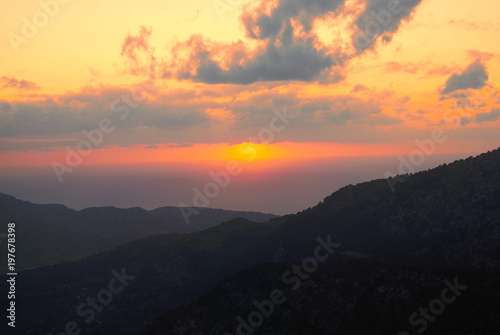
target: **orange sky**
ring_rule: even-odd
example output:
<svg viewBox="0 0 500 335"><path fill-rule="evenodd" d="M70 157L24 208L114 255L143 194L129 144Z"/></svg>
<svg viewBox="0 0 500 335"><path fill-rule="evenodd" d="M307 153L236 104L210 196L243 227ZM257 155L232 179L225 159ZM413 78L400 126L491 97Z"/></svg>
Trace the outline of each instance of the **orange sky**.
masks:
<svg viewBox="0 0 500 335"><path fill-rule="evenodd" d="M3 1L0 7L3 37L0 41L0 166L50 166L54 162L65 163L69 145L74 151L83 140L91 144L89 154L81 158L81 164L115 164L178 161L247 159L249 151L260 149L255 162L265 159L410 154L416 147L415 140L431 139L434 129L443 129L448 139L437 145L435 153L479 152L498 147L500 119L500 47L497 41L500 30L500 3L487 0L464 2L445 0L401 1L408 10L400 19L395 13L367 50L357 51L352 37L377 23L377 19L362 13L386 11L390 1L360 0L333 1L340 6L321 11L295 0L243 1L238 6L228 5L229 1L193 0L170 2L155 0L134 0ZM283 18L276 31L257 20L263 16L276 21L278 11ZM247 147L247 155L238 152L238 145L248 141L258 145ZM85 134L101 128L102 139L94 136L94 145ZM292 115L283 121L279 115Z"/></svg>

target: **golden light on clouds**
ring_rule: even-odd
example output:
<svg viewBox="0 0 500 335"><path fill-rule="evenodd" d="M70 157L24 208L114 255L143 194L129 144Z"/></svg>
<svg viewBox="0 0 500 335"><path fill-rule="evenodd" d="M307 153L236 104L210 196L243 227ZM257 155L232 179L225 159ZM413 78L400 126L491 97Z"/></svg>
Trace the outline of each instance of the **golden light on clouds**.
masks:
<svg viewBox="0 0 500 335"><path fill-rule="evenodd" d="M244 142L247 152L256 151L256 160L293 157L316 157L333 153L347 155L351 151L366 154L400 152L396 148L410 148L415 139L424 138L435 128L455 129L447 115L453 112L460 127L453 132L455 147L450 144L444 151L462 150L458 142L482 143L481 148L499 140L500 112L500 47L498 43L500 3L483 0L471 2L417 0L406 4L404 16L393 15L386 26L372 14L387 10L389 2L378 8L373 0L350 0L343 2L298 2L291 8L286 0L228 2L223 13L217 10L212 1L190 0L186 2L73 0L52 8L46 24L39 23L44 11L38 0L2 2L1 7L6 38L0 39L0 139L0 149L1 165L14 156L28 166L31 162L47 162L64 154L64 146L75 146L85 138L82 132L98 128L102 119L111 117L116 128L86 161L99 163L161 160L167 151L175 160L245 158L233 144ZM273 144L247 143L246 139L270 127L274 108L286 108L297 117L274 135ZM357 54L351 37L367 22L380 25L381 33L374 37L373 45ZM153 79L155 88L147 93L147 99L134 102L132 94L137 84ZM116 100L131 102L120 108L129 108L130 118L117 120L111 109ZM18 36L21 42L13 44L12 36ZM484 82L476 80L479 75L487 75ZM187 142L193 148L182 148Z"/></svg>

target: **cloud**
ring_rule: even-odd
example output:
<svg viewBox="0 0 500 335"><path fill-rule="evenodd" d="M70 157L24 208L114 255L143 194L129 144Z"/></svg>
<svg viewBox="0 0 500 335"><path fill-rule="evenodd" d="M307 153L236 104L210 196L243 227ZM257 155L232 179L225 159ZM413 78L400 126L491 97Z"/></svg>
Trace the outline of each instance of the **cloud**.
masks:
<svg viewBox="0 0 500 335"><path fill-rule="evenodd" d="M367 119L367 124L375 126L387 126L400 124L404 123L402 122L404 121L398 118L387 115L382 114L380 115L372 115L371 117Z"/></svg>
<svg viewBox="0 0 500 335"><path fill-rule="evenodd" d="M412 74L416 73L422 68L423 64L415 63L410 63L404 64L397 62L389 62L385 64L386 71L391 72L401 72L412 73Z"/></svg>
<svg viewBox="0 0 500 335"><path fill-rule="evenodd" d="M479 26L477 22L469 21L463 19L459 20L456 20L455 19L448 21L447 25L459 25L464 27L468 30L475 30L479 29Z"/></svg>
<svg viewBox="0 0 500 335"><path fill-rule="evenodd" d="M3 84L3 88L5 89L12 88L20 90L36 90L40 89L40 87L34 83L23 79L19 80L15 78L11 78L4 76L0 78L0 82L4 83Z"/></svg>
<svg viewBox="0 0 500 335"><path fill-rule="evenodd" d="M88 70L91 76L94 77L99 77L100 75L100 71L90 67L88 67Z"/></svg>
<svg viewBox="0 0 500 335"><path fill-rule="evenodd" d="M0 112L8 112L12 111L12 105L8 102L4 101L0 101Z"/></svg>
<svg viewBox="0 0 500 335"><path fill-rule="evenodd" d="M408 21L415 10L422 0L366 0L366 7L358 16L354 22L356 33L353 37L353 43L357 50L358 55L362 53L367 49L373 48L377 39L381 37L385 42L389 42L400 27L403 21ZM395 6L391 7L393 3Z"/></svg>
<svg viewBox="0 0 500 335"><path fill-rule="evenodd" d="M72 134L97 128L103 118L110 118L117 129L127 129L132 130L143 127L147 127L165 130L176 130L185 129L204 124L208 120L201 102L193 101L184 102L181 106L176 99L162 101L146 100L134 102L130 90L114 87L102 87L92 88L88 87L77 93L69 93L41 101L27 102L0 102L0 137L11 137L57 135ZM128 117L123 120L117 118L124 112L113 112L110 107L115 103L118 111L122 108L127 107L129 111ZM128 108L122 97L128 97L131 104L136 107Z"/></svg>
<svg viewBox="0 0 500 335"><path fill-rule="evenodd" d="M141 25L140 33L136 36L128 34L122 44L121 56L124 56L129 62L129 73L133 75L141 75L148 74L150 79L154 79L156 76L156 71L157 62L155 54L155 48L150 45L149 40L152 34L152 29Z"/></svg>
<svg viewBox="0 0 500 335"><path fill-rule="evenodd" d="M485 86L488 79L488 74L486 69L482 62L478 59L469 65L463 72L459 74L455 73L446 81L444 89L441 91L441 95L446 95L446 94L460 90L471 89L479 89Z"/></svg>
<svg viewBox="0 0 500 335"><path fill-rule="evenodd" d="M261 82L300 81L326 84L339 82L345 78L348 61L356 55L350 46L351 40L341 41L340 34L329 44L319 37L315 24L316 20L342 21L354 19L354 28L364 27L372 21L376 23L377 15L373 16L373 11L379 12L388 6L388 0L359 0L366 4L366 8L357 16L356 4L342 0L257 0L244 6L240 19L246 38L245 42L241 40L231 43L223 43L212 41L202 35L193 35L187 40L174 43L169 54L169 62L158 62L148 41L151 35L151 29L143 27L137 36L128 35L122 45L122 53L130 62L130 72L134 74L143 73L148 69L152 78L155 69L160 66L163 78L175 78L210 84L227 84L248 85ZM399 27L401 22L408 19L421 0L401 0L395 11L392 5L393 14L380 33L388 43ZM137 57L140 51L143 57Z"/></svg>
<svg viewBox="0 0 500 335"><path fill-rule="evenodd" d="M457 20L453 19L454 20L449 20L446 24L447 26L454 25L467 31L486 31L490 30L495 27L497 30L500 25L495 21L483 21L481 22L462 19Z"/></svg>
<svg viewBox="0 0 500 335"><path fill-rule="evenodd" d="M426 71L426 74L431 76L438 75L449 75L453 70L454 69L446 65L434 65L432 68Z"/></svg>
<svg viewBox="0 0 500 335"><path fill-rule="evenodd" d="M318 17L321 17L338 9L340 5L344 4L345 0L311 0L307 1L299 0L279 0L274 8L269 10L269 5L267 1L261 1L260 5L253 11L245 11L241 18L247 33L251 38L264 40L269 38L275 41L283 29L285 24L291 21L291 19L297 19L306 33L311 31L313 21Z"/></svg>
<svg viewBox="0 0 500 335"><path fill-rule="evenodd" d="M252 49L248 48L242 41L230 44L224 44L208 41L200 35L193 35L188 41L177 44L173 49L173 55L183 54L188 56L186 61L184 57L177 57L177 63L173 65L179 78L192 80L210 84L228 83L232 84L247 85L258 82L287 81L302 81L309 82L319 79L323 71L329 72L333 66L342 66L343 60L347 59L344 53L330 50L319 41L318 37L312 30L313 21L317 18L333 13L343 4L345 0L311 0L307 1L297 0L280 0L270 4L267 0L262 0L252 7L246 6L241 18L247 38L257 43L259 47ZM338 81L344 78L339 71L332 71L334 81ZM169 77L172 73L166 73L164 77Z"/></svg>
<svg viewBox="0 0 500 335"><path fill-rule="evenodd" d="M472 121L473 120L469 117L467 116L463 116L461 117L459 122L461 126L465 126L471 123Z"/></svg>
<svg viewBox="0 0 500 335"><path fill-rule="evenodd" d="M364 85L360 84L357 84L353 87L352 92L355 93L368 90L368 87Z"/></svg>
<svg viewBox="0 0 500 335"><path fill-rule="evenodd" d="M316 50L311 40L307 40L296 44L285 44L277 47L273 44L269 43L263 52L244 65L236 65L227 70L222 69L218 63L209 57L209 54L205 52L198 53L198 60L200 64L194 76L185 72L182 76L184 80L190 78L196 81L212 84L228 83L246 85L258 82L283 81L312 81L318 78L322 71L331 67L334 63L333 59L323 51Z"/></svg>
<svg viewBox="0 0 500 335"><path fill-rule="evenodd" d="M492 109L489 113L484 112L476 114L475 117L475 122L477 123L488 122L492 122L497 121L500 117L500 108L494 108L496 109Z"/></svg>
<svg viewBox="0 0 500 335"><path fill-rule="evenodd" d="M495 55L494 53L484 52L477 50L468 50L467 52L470 57L474 59L478 59L484 62L485 61L487 61L495 57Z"/></svg>
<svg viewBox="0 0 500 335"><path fill-rule="evenodd" d="M45 152L53 151L54 147L63 147L76 145L75 144L79 141L75 140L66 139L56 140L58 139L48 141L36 139L19 141L12 141L0 139L0 152L11 151L30 151L34 150L39 151L47 151Z"/></svg>
<svg viewBox="0 0 500 335"><path fill-rule="evenodd" d="M315 98L305 102L290 102L289 106L298 106L294 114L298 117L296 121L307 128L327 127L332 126L361 125L368 124L377 126L382 125L392 125L401 123L403 120L381 113L384 108L381 102L387 100L375 94L365 98L361 98L349 95L342 95L329 97Z"/></svg>
<svg viewBox="0 0 500 335"><path fill-rule="evenodd" d="M86 87L79 91L51 97L38 96L35 101L0 102L0 138L21 139L50 138L58 141L44 143L26 142L21 144L1 143L0 150L47 150L76 143L63 139L74 139L78 141L87 137L81 132L96 129L103 118L109 118L117 129L105 136L103 145L145 146L162 143L177 145L184 143L241 143L268 126L274 116L273 109L281 110L285 108L296 117L286 130L275 137L277 141L292 141L315 140L321 141L368 140L378 141L382 138L389 138L392 130L404 127L404 115L399 115L396 108L406 109L409 102L391 92L386 91L378 92L366 88L359 94L334 95L328 93L317 95L304 95L300 86L283 91L281 85L263 84L255 84L251 86L221 85L197 85L190 89L175 89L158 91L139 102L136 108L131 108L129 116L122 121L111 109L112 103L123 96L130 95L130 90L109 86ZM409 132L401 132L402 136Z"/></svg>
<svg viewBox="0 0 500 335"><path fill-rule="evenodd" d="M328 124L338 125L336 126L344 125L350 120L354 120L360 118L359 112L355 109L347 108L343 108L338 111L332 111L322 112L321 119Z"/></svg>

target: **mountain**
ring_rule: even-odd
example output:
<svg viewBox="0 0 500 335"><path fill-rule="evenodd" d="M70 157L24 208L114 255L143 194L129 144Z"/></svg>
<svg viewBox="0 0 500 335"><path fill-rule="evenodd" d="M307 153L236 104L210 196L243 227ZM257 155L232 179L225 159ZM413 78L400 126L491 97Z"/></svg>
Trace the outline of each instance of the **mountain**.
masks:
<svg viewBox="0 0 500 335"><path fill-rule="evenodd" d="M150 237L135 241L80 261L23 271L18 275L16 284L19 288L15 301L19 305L17 330L24 334L34 330L36 334L47 334L51 331L55 334L63 330L68 322L75 320L84 333L99 334L140 334L146 323L151 322L162 312L193 299L214 286L217 281L236 270L252 266L267 260L268 249L258 247L259 241L264 241L278 223L261 224L242 219L236 219L201 232L183 235L173 234ZM122 277L135 276L118 294L113 295L109 308L96 307L95 319L89 320L85 312L89 307L84 303L89 299L96 299L102 290L108 289L110 282L117 274ZM5 277L0 277L0 289L7 289ZM119 286L115 279L114 287Z"/></svg>
<svg viewBox="0 0 500 335"><path fill-rule="evenodd" d="M416 334L424 331L428 334L500 334L500 187L500 149L474 158L470 158L413 175L402 176L393 193L388 185L395 180L378 180L354 186L348 186L336 192L315 207L284 219L284 223L274 232L270 240L280 241L280 262L262 264L227 277L201 297L190 304L170 311L162 316L149 327L147 335L188 334L298 334ZM317 266L311 275L302 270L307 279L290 282L302 276L285 275L293 266L301 265L306 270L304 259L311 257L318 244L315 236L324 237L329 235L341 246L336 254ZM420 308L437 308L443 289L449 286L467 287L455 297L457 303L443 306L446 312L431 313L428 319L422 317ZM287 303L270 304L272 293L279 289ZM297 289L293 285L298 282L302 284Z"/></svg>
<svg viewBox="0 0 500 335"><path fill-rule="evenodd" d="M193 302L165 313L148 328L144 335L213 335L258 334L264 335L383 334L405 335L422 333L440 335L500 334L500 314L498 308L500 300L500 279L498 273L487 273L459 270L429 271L401 265L391 265L363 260L337 260L323 262L296 290L283 282L282 276L291 269L291 264L266 263L244 270L223 279L212 289ZM457 290L456 296L450 287ZM427 312L430 319L424 319ZM441 294L446 289L444 298Z"/></svg>
<svg viewBox="0 0 500 335"><path fill-rule="evenodd" d="M80 259L115 247L122 244L144 237L170 233L189 233L206 229L232 219L241 217L257 222L264 222L278 216L254 212L233 211L205 208L196 209L195 214L189 216L189 224L185 221L181 212L178 207L164 207L149 211L139 208L120 209L113 207L89 208L79 211L73 210L61 205L41 205L19 200L11 196L0 193L0 222L17 222L17 243L18 257L17 268L22 269L42 266ZM5 255L4 248L0 255Z"/></svg>
<svg viewBox="0 0 500 335"><path fill-rule="evenodd" d="M69 324L91 334L236 334L241 320L248 323L250 314L257 309L255 304L270 299L282 301L268 318L253 320L254 328L241 327L240 334L384 334L390 332L403 335L416 333L426 326L427 334L497 334L500 329L500 315L497 307L500 302L500 150L497 150L412 175L403 176L392 191L390 185L394 180L378 180L342 188L314 207L297 214L273 219L265 223L256 223L243 219L236 219L200 232L183 235L161 235L137 240L81 261L20 272L17 285L24 288L18 293L20 331L24 334L43 334L60 332ZM449 284L456 292L455 303L443 305L446 311L439 310L439 317L415 315L410 325L407 319L422 307L442 297L448 301L453 297L440 294ZM117 282L118 278L127 283L116 294L106 295ZM0 278L0 290L7 290L6 281ZM440 303L435 302L431 310L441 309ZM272 294L278 288L283 295Z"/></svg>

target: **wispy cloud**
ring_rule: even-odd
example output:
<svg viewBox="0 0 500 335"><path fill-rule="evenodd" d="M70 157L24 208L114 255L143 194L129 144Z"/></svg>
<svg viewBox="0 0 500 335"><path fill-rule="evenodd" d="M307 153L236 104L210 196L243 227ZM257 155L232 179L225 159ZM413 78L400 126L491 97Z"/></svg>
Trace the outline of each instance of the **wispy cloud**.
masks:
<svg viewBox="0 0 500 335"><path fill-rule="evenodd" d="M122 44L121 55L125 57L129 62L129 72L134 75L142 75L145 73L149 74L150 79L154 79L156 76L156 68L157 62L155 54L155 48L151 46L149 40L152 34L152 28L142 26L138 35L136 36L128 34Z"/></svg>
<svg viewBox="0 0 500 335"><path fill-rule="evenodd" d="M38 85L33 82L28 81L23 79L20 80L15 78L11 78L6 76L4 76L0 78L0 82L4 84L3 85L2 88L7 89L7 88L11 88L19 90L37 90L41 88Z"/></svg>

